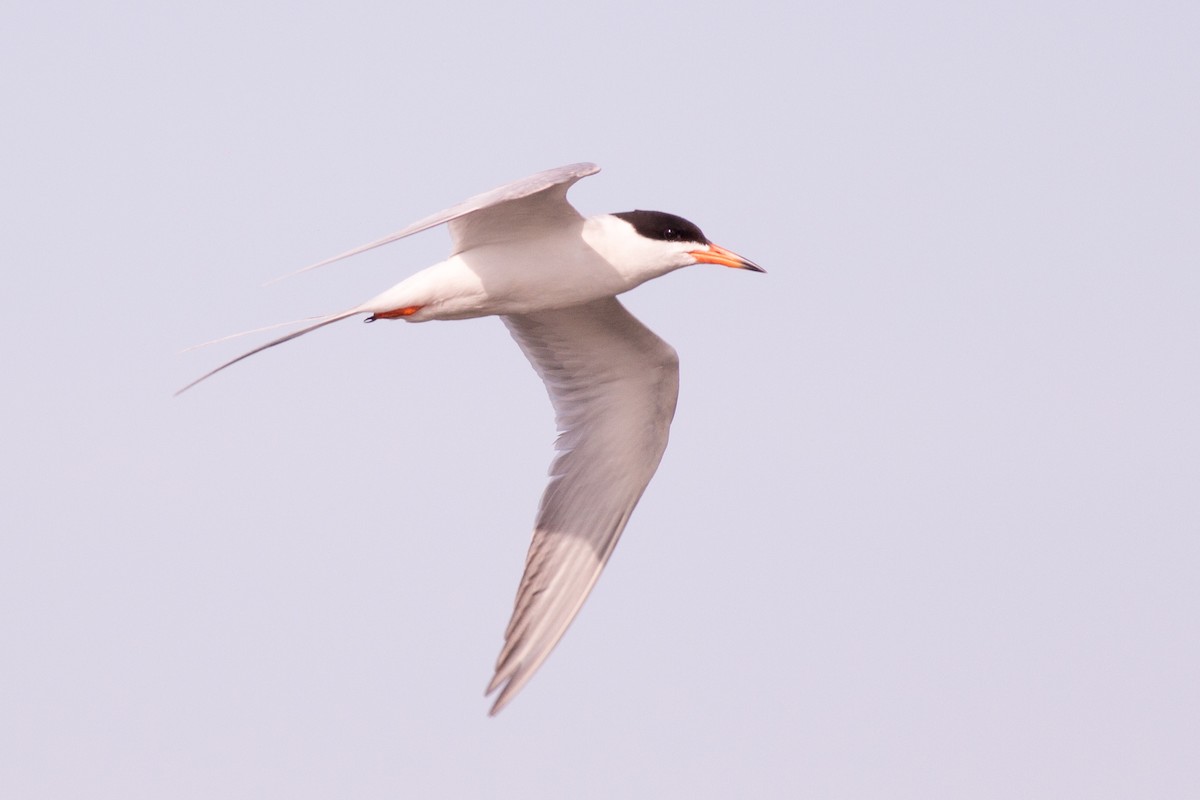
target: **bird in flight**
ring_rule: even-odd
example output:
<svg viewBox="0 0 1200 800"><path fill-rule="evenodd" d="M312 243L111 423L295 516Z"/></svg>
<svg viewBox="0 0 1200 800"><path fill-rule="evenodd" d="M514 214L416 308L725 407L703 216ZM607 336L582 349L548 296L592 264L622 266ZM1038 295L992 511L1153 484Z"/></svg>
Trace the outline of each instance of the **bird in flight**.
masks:
<svg viewBox="0 0 1200 800"><path fill-rule="evenodd" d="M495 715L523 688L557 644L591 591L665 451L678 393L677 352L628 312L615 296L677 269L701 262L764 273L760 266L708 240L696 225L674 214L641 210L583 218L566 200L567 191L577 180L600 171L595 164L579 163L548 170L476 196L388 236L300 270L304 272L446 223L452 239L451 256L351 309L306 321L312 324L263 344L217 367L186 386L179 393L247 357L343 319L366 314L368 322L385 319L418 322L498 315L547 387L559 432L547 487L541 499L512 617L486 695L499 691L489 714Z"/></svg>

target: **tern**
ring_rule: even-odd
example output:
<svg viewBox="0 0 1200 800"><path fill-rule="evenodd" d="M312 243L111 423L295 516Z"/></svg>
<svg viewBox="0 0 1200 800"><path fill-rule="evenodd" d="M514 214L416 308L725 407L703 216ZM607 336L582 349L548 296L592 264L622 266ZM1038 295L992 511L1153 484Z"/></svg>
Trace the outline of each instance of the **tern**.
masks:
<svg viewBox="0 0 1200 800"><path fill-rule="evenodd" d="M495 716L525 686L565 633L596 582L665 451L678 397L678 357L675 350L627 311L616 297L643 283L689 265L710 264L765 273L759 265L711 242L694 223L670 213L641 210L583 218L566 200L567 191L575 182L600 170L595 164L579 163L548 170L476 196L385 237L300 270L305 272L446 223L452 240L451 256L351 309L306 321L313 323L235 357L182 388L180 393L247 357L348 317L367 314L367 322L384 319L417 322L499 316L547 387L559 434L513 611L486 696L500 690L489 713Z"/></svg>

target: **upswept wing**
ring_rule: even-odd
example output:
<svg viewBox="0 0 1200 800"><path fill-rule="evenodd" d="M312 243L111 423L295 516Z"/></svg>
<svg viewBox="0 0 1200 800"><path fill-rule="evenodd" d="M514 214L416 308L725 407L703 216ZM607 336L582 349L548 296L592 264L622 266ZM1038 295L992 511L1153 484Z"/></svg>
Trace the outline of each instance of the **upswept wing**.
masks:
<svg viewBox="0 0 1200 800"><path fill-rule="evenodd" d="M542 497L524 573L488 694L503 686L490 713L495 714L525 685L561 638L589 594L663 454L678 395L678 359L675 350L630 314L614 297L574 307L502 318L546 385L555 411L559 435L547 489Z"/></svg>
<svg viewBox="0 0 1200 800"><path fill-rule="evenodd" d="M456 205L427 217L385 237L308 266L282 277L291 277L370 250L448 222L454 243L452 256L478 244L470 238L505 230L504 221L519 220L523 218L579 216L565 200L567 190L579 179L597 173L600 169L596 164L583 162L544 171L472 197ZM525 205L529 206L529 212L522 210Z"/></svg>

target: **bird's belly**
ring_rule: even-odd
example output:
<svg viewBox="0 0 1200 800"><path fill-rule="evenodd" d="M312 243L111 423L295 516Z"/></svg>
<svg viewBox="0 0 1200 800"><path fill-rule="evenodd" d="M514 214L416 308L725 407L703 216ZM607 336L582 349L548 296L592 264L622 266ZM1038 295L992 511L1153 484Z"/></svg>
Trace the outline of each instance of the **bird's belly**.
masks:
<svg viewBox="0 0 1200 800"><path fill-rule="evenodd" d="M483 295L479 310L482 314L519 314L572 306L615 295L632 288L610 264L590 248L583 246L577 240L568 245L556 247L553 242L538 248L504 249L472 251L459 256L464 266L476 276Z"/></svg>
<svg viewBox="0 0 1200 800"><path fill-rule="evenodd" d="M597 253L577 241L573 243L540 242L535 246L498 245L480 248L460 254L420 272L369 301L362 309L385 317L391 315L413 322L460 319L494 315L522 314L577 305L624 292L633 286Z"/></svg>

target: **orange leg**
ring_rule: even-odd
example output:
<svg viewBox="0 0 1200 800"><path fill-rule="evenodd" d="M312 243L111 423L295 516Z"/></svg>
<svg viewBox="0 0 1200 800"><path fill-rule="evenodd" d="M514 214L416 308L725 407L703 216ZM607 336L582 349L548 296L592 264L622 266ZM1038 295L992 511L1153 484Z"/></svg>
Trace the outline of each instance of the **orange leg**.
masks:
<svg viewBox="0 0 1200 800"><path fill-rule="evenodd" d="M375 319L396 319L410 316L420 310L424 306L410 306L377 313L372 315L368 321L372 321Z"/></svg>

